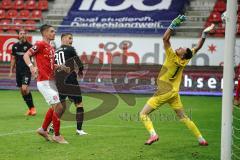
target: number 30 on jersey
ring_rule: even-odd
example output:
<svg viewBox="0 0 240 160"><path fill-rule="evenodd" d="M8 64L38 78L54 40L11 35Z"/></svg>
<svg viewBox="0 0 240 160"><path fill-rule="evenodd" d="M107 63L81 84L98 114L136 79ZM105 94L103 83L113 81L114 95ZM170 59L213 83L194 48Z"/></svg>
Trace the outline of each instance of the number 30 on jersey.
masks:
<svg viewBox="0 0 240 160"><path fill-rule="evenodd" d="M59 65L65 64L65 59L64 52L62 51L58 51L60 52L56 52L55 55L55 62Z"/></svg>

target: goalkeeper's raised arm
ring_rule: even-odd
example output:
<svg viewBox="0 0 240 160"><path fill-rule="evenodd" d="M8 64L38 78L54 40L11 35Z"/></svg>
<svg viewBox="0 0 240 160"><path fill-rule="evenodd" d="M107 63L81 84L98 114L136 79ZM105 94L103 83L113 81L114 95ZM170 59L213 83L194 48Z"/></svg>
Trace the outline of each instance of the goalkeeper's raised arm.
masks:
<svg viewBox="0 0 240 160"><path fill-rule="evenodd" d="M175 29L176 27L180 26L180 24L184 22L186 20L186 16L182 15L179 15L178 17L173 20L168 28L164 34L163 39L164 48L166 49L170 47L171 46L170 39L172 33Z"/></svg>
<svg viewBox="0 0 240 160"><path fill-rule="evenodd" d="M203 30L201 37L198 42L197 46L193 48L195 51L196 54L197 52L197 51L201 49L209 32L210 32L214 29L215 25L214 24L210 24L212 25L208 27Z"/></svg>

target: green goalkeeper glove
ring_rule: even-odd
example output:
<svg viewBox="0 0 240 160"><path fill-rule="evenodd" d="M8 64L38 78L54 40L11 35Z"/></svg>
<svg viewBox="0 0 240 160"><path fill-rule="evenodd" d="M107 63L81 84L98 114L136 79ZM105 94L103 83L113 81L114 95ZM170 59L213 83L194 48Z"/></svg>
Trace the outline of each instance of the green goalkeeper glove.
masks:
<svg viewBox="0 0 240 160"><path fill-rule="evenodd" d="M181 25L180 24L184 22L186 20L186 16L184 15L179 15L178 17L173 20L168 28L172 30L173 30L177 27Z"/></svg>

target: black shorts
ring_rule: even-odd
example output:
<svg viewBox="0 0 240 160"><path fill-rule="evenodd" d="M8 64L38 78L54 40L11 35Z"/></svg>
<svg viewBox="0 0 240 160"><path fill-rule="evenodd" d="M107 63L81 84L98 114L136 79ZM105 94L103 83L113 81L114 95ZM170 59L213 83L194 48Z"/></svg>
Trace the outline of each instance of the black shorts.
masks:
<svg viewBox="0 0 240 160"><path fill-rule="evenodd" d="M63 94L64 92L62 94L60 93L59 92L59 97L61 102L66 100L66 98L70 98L68 99L72 101L76 104L78 104L82 102L81 90L78 82L76 78L68 78L68 81L67 79L66 84L78 86L76 90L74 92L70 92L73 94Z"/></svg>
<svg viewBox="0 0 240 160"><path fill-rule="evenodd" d="M80 95L76 96L68 95L59 94L59 97L61 102L65 101L68 96L69 100L73 101L75 104L78 104L82 102L82 96Z"/></svg>
<svg viewBox="0 0 240 160"><path fill-rule="evenodd" d="M22 85L29 85L31 80L31 74L29 73L16 73L16 86L18 87L22 87Z"/></svg>

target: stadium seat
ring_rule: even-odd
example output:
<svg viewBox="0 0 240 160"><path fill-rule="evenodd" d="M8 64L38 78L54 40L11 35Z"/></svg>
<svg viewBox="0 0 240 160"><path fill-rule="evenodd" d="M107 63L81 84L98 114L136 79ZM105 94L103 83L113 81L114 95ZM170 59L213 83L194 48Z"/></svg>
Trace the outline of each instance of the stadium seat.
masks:
<svg viewBox="0 0 240 160"><path fill-rule="evenodd" d="M225 31L223 28L219 28L215 30L215 32L214 36L217 37L224 37Z"/></svg>
<svg viewBox="0 0 240 160"><path fill-rule="evenodd" d="M9 29L8 31L7 29L7 33L12 34L17 34L17 31L13 29Z"/></svg>
<svg viewBox="0 0 240 160"><path fill-rule="evenodd" d="M1 9L0 10L0 19L6 18L5 17L5 10Z"/></svg>
<svg viewBox="0 0 240 160"><path fill-rule="evenodd" d="M14 20L13 24L14 24L11 28L14 30L20 30L23 26L24 22L23 24L23 20L19 19L15 19L17 20Z"/></svg>
<svg viewBox="0 0 240 160"><path fill-rule="evenodd" d="M208 19L208 22L221 22L222 20L221 21L221 16L220 12L212 12Z"/></svg>
<svg viewBox="0 0 240 160"><path fill-rule="evenodd" d="M36 22L33 20L28 20L24 23L26 24L25 29L28 31L32 31L36 30Z"/></svg>
<svg viewBox="0 0 240 160"><path fill-rule="evenodd" d="M2 9L11 9L12 7L12 1L10 0L2 0L1 5L0 5Z"/></svg>
<svg viewBox="0 0 240 160"><path fill-rule="evenodd" d="M240 24L238 22L237 27L237 34L240 35Z"/></svg>
<svg viewBox="0 0 240 160"><path fill-rule="evenodd" d="M1 26L0 24L1 29L0 27L0 29L6 30L11 28L10 27L9 25L11 24L11 20L7 19L4 19L0 21Z"/></svg>
<svg viewBox="0 0 240 160"><path fill-rule="evenodd" d="M30 17L37 19L42 19L42 11L40 10L36 10L32 11L32 16Z"/></svg>
<svg viewBox="0 0 240 160"><path fill-rule="evenodd" d="M240 23L240 14L238 14L237 19L238 23Z"/></svg>
<svg viewBox="0 0 240 160"><path fill-rule="evenodd" d="M20 9L18 10L24 9L24 1L22 0L15 0L13 6L14 9Z"/></svg>
<svg viewBox="0 0 240 160"><path fill-rule="evenodd" d="M19 13L18 18L26 18L26 19L30 17L30 11L28 10L21 10Z"/></svg>
<svg viewBox="0 0 240 160"><path fill-rule="evenodd" d="M46 0L40 0L38 3L38 9L41 10L48 10L48 1Z"/></svg>
<svg viewBox="0 0 240 160"><path fill-rule="evenodd" d="M211 25L212 23L208 21L207 20L204 26L205 27L207 27Z"/></svg>
<svg viewBox="0 0 240 160"><path fill-rule="evenodd" d="M6 12L6 13L5 17L9 19L14 18L15 18L19 15L18 14L17 10L13 9L9 10Z"/></svg>
<svg viewBox="0 0 240 160"><path fill-rule="evenodd" d="M29 1L25 2L25 9L31 10L36 9L36 4L35 0L27 0Z"/></svg>
<svg viewBox="0 0 240 160"><path fill-rule="evenodd" d="M214 7L214 11L223 12L226 10L226 3L222 0L219 1L218 0Z"/></svg>

